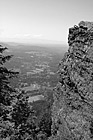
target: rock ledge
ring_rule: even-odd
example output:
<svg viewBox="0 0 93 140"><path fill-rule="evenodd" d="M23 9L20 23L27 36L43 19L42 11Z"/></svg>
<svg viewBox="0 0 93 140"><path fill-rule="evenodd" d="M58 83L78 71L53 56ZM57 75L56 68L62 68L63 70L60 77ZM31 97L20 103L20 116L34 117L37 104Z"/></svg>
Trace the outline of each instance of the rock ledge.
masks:
<svg viewBox="0 0 93 140"><path fill-rule="evenodd" d="M49 139L58 140L92 140L93 138L93 22L86 22L82 21L77 25L79 26L75 26L69 29L68 41L69 47L68 52L66 52L62 60L59 65L59 82L56 87L56 89L54 94L54 98L53 111L52 109L53 114L52 121L53 121L52 128L52 137Z"/></svg>

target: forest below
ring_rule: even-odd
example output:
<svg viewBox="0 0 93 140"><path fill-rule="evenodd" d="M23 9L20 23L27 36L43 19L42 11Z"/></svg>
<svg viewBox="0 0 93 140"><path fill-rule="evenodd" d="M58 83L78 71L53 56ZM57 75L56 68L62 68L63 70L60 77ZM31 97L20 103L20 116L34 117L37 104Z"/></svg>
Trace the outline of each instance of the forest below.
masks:
<svg viewBox="0 0 93 140"><path fill-rule="evenodd" d="M5 55L4 53L7 49L7 48L0 45L0 139L5 140L37 140L42 139L47 140L51 135L51 126L52 122L51 115L51 109L53 102L53 92L52 90L50 95L49 92L46 92L45 96L45 101L39 101L32 103L35 104L32 108L32 104L28 102L29 96L22 90L18 90L18 88L15 89L15 88L11 86L10 81L18 77L19 73L19 72L8 69L5 65L6 62L10 61L11 58L12 60L12 55Z"/></svg>

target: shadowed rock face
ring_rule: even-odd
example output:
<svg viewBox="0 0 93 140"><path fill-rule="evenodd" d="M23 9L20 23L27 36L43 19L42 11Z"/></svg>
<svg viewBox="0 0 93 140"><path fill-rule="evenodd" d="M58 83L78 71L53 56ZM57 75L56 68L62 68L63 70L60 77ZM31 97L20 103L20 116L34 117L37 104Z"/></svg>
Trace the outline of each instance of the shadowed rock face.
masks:
<svg viewBox="0 0 93 140"><path fill-rule="evenodd" d="M92 140L93 138L93 22L87 22L81 21L78 26L74 26L74 27L69 29L68 41L69 47L68 52L66 52L62 60L59 65L59 82L56 88L54 95L53 114L52 122L53 120L52 129L52 133L53 135L51 139L58 140Z"/></svg>

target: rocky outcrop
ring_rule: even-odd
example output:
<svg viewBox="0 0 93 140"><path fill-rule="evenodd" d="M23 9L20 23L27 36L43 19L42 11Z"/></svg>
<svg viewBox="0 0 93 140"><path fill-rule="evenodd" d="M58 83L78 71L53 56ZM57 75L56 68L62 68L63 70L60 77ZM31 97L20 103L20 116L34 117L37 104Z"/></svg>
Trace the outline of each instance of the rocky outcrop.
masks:
<svg viewBox="0 0 93 140"><path fill-rule="evenodd" d="M53 124L52 125L52 137L49 139L58 140L92 140L93 138L93 23L91 22L87 22L81 21L78 25L78 26L75 25L74 27L69 29L68 41L69 47L68 52L66 52L62 60L59 65L59 82L56 88L54 95L54 99L52 119Z"/></svg>

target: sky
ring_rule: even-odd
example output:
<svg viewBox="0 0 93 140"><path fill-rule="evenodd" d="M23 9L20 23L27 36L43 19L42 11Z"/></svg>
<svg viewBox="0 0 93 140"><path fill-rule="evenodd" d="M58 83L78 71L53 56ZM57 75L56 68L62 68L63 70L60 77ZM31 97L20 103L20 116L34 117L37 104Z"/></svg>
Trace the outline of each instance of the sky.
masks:
<svg viewBox="0 0 93 140"><path fill-rule="evenodd" d="M75 26L73 25L78 25L79 22L83 20L84 21L93 21L93 0L0 0L0 41L16 41L27 42L43 40L50 40L65 43L67 43L68 38L68 34L69 28Z"/></svg>

